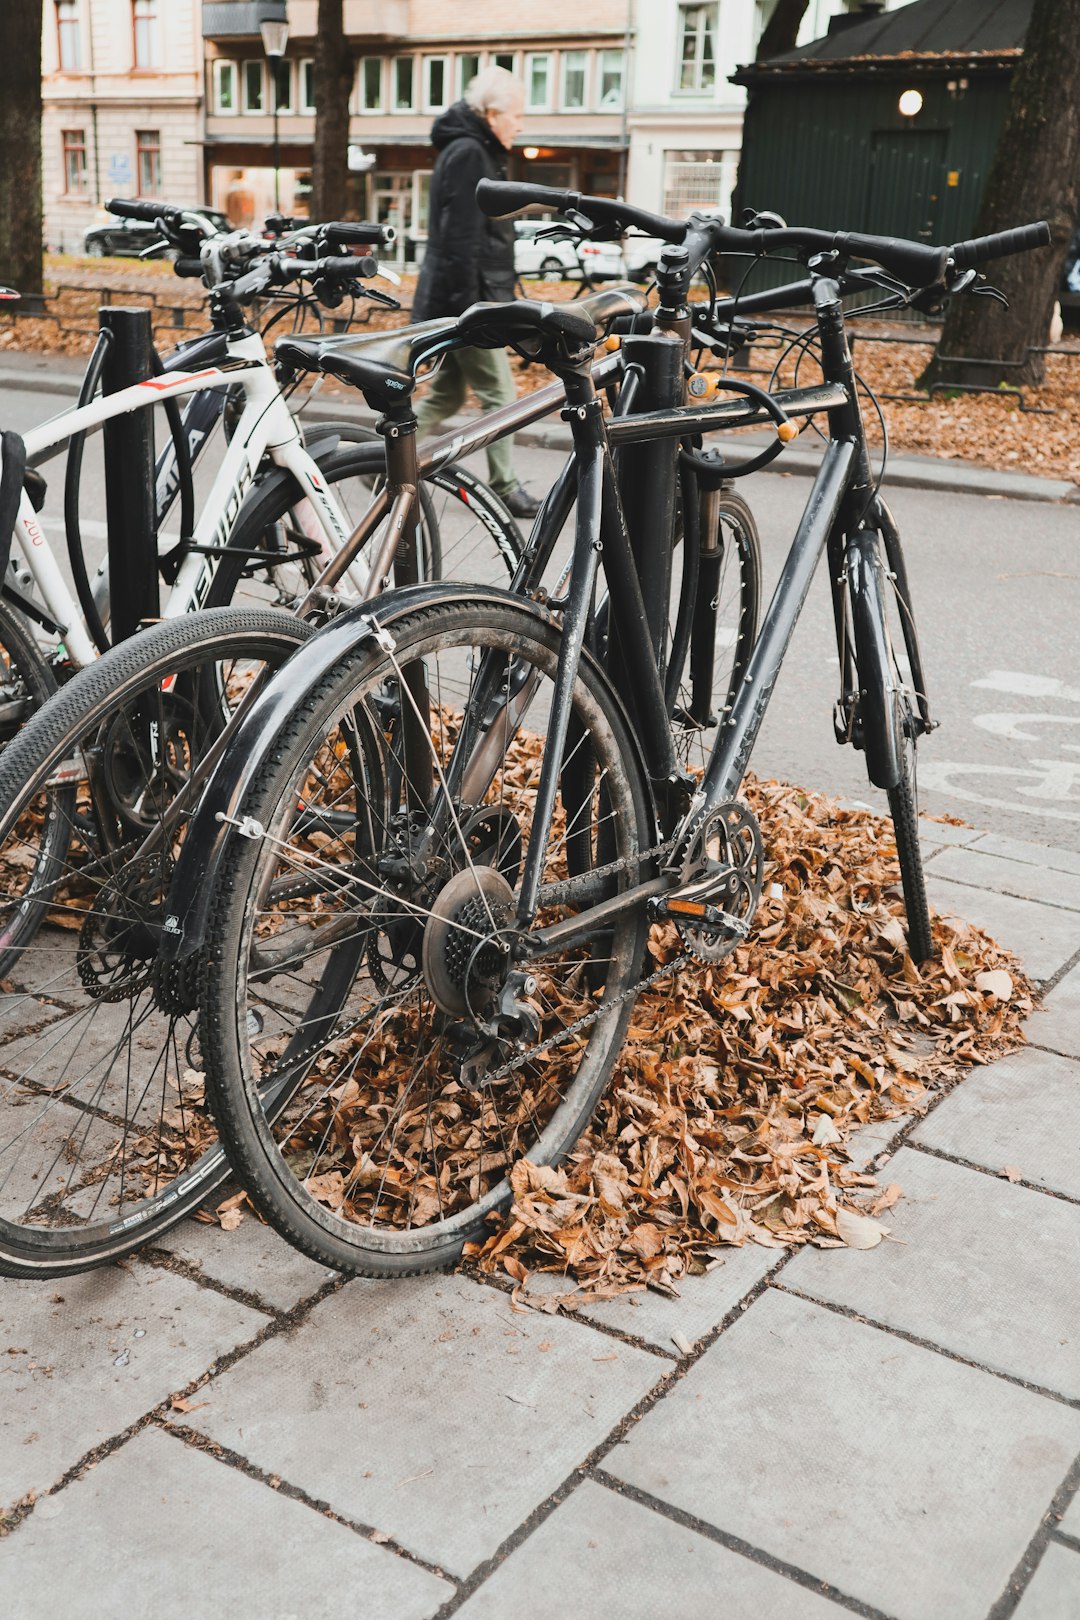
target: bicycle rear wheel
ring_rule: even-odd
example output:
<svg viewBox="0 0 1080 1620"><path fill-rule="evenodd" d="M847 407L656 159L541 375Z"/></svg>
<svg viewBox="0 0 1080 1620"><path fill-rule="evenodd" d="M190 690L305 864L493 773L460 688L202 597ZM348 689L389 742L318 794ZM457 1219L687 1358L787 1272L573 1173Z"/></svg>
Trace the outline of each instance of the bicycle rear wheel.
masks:
<svg viewBox="0 0 1080 1620"><path fill-rule="evenodd" d="M65 1274L116 1258L166 1230L225 1179L227 1165L207 1110L191 988L183 970L159 970L156 958L172 866L187 823L175 801L224 724L221 693L236 701L261 669L277 667L311 632L292 616L268 610L220 610L160 623L114 649L78 675L37 714L0 757L0 870L7 879L0 905L4 990L0 1003L0 1274L27 1277Z"/></svg>
<svg viewBox="0 0 1080 1620"><path fill-rule="evenodd" d="M316 556L296 556L322 534L308 500L301 498L290 475L272 474L243 510L218 561L206 605L273 605L295 607L315 580L322 566ZM523 542L512 517L486 485L466 471L450 468L420 486L419 574L421 579L457 579L496 584L508 583L520 555ZM313 446L321 471L347 521L355 527L365 515L384 480L380 471L372 466L372 449L383 442L366 429L338 427L334 431L353 435L322 454ZM381 528L361 552L361 560L372 561L382 534ZM336 589L346 602L350 601L348 577Z"/></svg>
<svg viewBox="0 0 1080 1620"><path fill-rule="evenodd" d="M526 606L462 596L393 621L390 651L366 639L305 698L263 759L239 814L255 817L265 834L231 840L217 876L200 983L200 1015L211 1100L235 1169L260 1211L292 1243L331 1266L372 1275L402 1275L450 1264L510 1197L509 1171L520 1157L551 1165L566 1154L584 1127L610 1072L630 1016L647 927L643 905L606 919L605 929L534 955L516 926L516 895L533 835L533 814L560 645L559 630ZM541 925L636 883L652 833L646 785L620 707L590 660L584 660L573 690L571 724L555 821L541 857Z"/></svg>
<svg viewBox="0 0 1080 1620"><path fill-rule="evenodd" d="M56 689L56 682L49 666L36 645L29 625L8 603L0 599L0 748L9 743L34 710L41 706Z"/></svg>

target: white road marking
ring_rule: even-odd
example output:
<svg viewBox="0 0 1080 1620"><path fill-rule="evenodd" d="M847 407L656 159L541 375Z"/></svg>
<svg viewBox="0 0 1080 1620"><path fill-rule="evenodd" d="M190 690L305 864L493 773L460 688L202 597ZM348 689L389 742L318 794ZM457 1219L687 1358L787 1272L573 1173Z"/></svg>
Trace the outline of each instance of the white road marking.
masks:
<svg viewBox="0 0 1080 1620"><path fill-rule="evenodd" d="M974 680L971 684L977 688L985 688L1029 697L1058 698L1071 701L1080 702L1080 688L1069 686L1057 678L1028 674L1023 672L994 670L985 677Z"/></svg>

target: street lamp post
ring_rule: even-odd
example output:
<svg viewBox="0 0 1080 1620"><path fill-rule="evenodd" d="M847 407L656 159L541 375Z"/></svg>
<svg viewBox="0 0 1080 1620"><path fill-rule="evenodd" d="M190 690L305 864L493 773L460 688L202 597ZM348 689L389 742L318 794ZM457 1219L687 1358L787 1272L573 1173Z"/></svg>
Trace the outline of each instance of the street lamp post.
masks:
<svg viewBox="0 0 1080 1620"><path fill-rule="evenodd" d="M274 198L275 210L280 212L279 100L278 68L287 46L289 31L289 22L264 20L259 24L265 53L270 62L273 91L273 142Z"/></svg>

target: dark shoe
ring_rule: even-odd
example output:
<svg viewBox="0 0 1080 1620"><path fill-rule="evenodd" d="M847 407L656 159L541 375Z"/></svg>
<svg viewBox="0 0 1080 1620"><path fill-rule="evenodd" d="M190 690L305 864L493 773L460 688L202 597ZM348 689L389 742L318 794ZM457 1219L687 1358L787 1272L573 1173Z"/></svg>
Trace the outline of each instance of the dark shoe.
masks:
<svg viewBox="0 0 1080 1620"><path fill-rule="evenodd" d="M504 503L514 518L530 519L536 516L542 503L522 485L518 484L515 488L502 497Z"/></svg>

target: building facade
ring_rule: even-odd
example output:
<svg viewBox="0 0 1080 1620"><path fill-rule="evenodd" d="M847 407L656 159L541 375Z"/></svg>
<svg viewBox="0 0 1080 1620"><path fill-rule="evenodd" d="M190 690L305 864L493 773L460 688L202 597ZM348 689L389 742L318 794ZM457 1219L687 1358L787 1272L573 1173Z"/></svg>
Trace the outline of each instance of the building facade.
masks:
<svg viewBox="0 0 1080 1620"><path fill-rule="evenodd" d="M426 237L428 187L434 162L430 125L481 68L494 62L519 74L527 90L524 127L509 163L512 176L599 194L625 195L644 208L677 214L693 206L727 209L739 159L746 91L729 77L753 58L773 0L344 0L345 43L354 63L350 124L351 208L397 226L401 259L415 258ZM304 214L309 199L315 118L313 64L319 0L43 0L43 163L46 238L52 247L77 249L84 231L104 218L103 204L110 195L149 195L219 207L237 224L256 225L279 197L283 212ZM906 0L810 0L799 40L819 38L839 14L903 5ZM290 30L285 55L275 62L264 54L260 22L286 20Z"/></svg>
<svg viewBox="0 0 1080 1620"><path fill-rule="evenodd" d="M85 230L105 219L104 201L114 195L163 197L195 203L205 200L202 156L203 72L199 0L44 0L42 55L43 81L42 166L46 242L58 250L79 250Z"/></svg>
<svg viewBox="0 0 1080 1620"><path fill-rule="evenodd" d="M633 58L628 133L628 198L639 206L676 216L691 208L718 209L728 215L739 163L746 98L745 87L729 82L740 66L754 61L758 43L776 2L772 0L633 0ZM863 12L868 0L810 0L799 31L799 44L818 38ZM869 0L874 11L896 8L906 0Z"/></svg>
<svg viewBox="0 0 1080 1620"><path fill-rule="evenodd" d="M344 0L346 42L355 62L350 125L351 203L357 212L397 226L401 257L412 258L426 234L428 192L435 154L429 138L433 119L460 97L471 77L488 64L503 65L520 76L527 90L523 131L510 161L511 174L541 183L614 195L626 186L629 17L626 0L581 0L557 6L524 0L472 0L468 5L439 0ZM274 71L263 56L257 23L287 11L281 0L204 0L203 20L206 54L206 183L209 200L241 224L260 217L273 202L274 96L277 91L278 193L285 213L304 212L309 194L315 118L313 72L318 0L288 0L289 41L286 54Z"/></svg>

